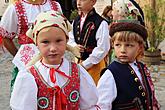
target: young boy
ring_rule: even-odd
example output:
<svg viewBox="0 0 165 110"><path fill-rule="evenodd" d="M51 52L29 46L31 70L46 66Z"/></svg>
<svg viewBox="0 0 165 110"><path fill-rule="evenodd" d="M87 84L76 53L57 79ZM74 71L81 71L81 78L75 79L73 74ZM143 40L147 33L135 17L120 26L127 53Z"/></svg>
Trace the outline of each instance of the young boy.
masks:
<svg viewBox="0 0 165 110"><path fill-rule="evenodd" d="M70 36L68 44L78 48L80 49L81 56L78 60L78 64L79 62L89 73L93 78L96 84L97 84L98 81L100 77L100 71L105 67L105 63L104 58L107 54L109 50L110 45L109 38L109 33L108 24L101 16L97 14L93 6L96 2L96 0L77 0L77 5L78 11L80 15L74 20L73 25L73 29L70 33L69 38Z"/></svg>
<svg viewBox="0 0 165 110"><path fill-rule="evenodd" d="M92 110L97 108L96 105L98 97L96 87L91 77L82 66L76 64L69 61L63 57L65 52L68 39L68 32L70 31L71 27L70 23L63 16L60 12L50 11L46 11L48 12L43 12L37 16L34 24L26 33L28 37L32 38L34 42L37 46L40 52L39 56L37 56L41 58L37 62L34 60L32 61L36 62L34 65L30 66L26 69L19 72L15 82L13 91L11 95L10 105L13 110L72 110L80 110L78 109L87 110Z"/></svg>
<svg viewBox="0 0 165 110"><path fill-rule="evenodd" d="M109 65L100 79L98 83L99 100L98 103L102 110L135 110L159 110L159 108L158 103L156 99L154 90L154 86L151 79L149 71L145 65L139 61L140 57L143 55L144 47L144 41L146 41L147 37L147 31L144 26L143 26L136 20L124 20L126 21L115 23L113 23L110 27L110 34L112 38L112 46L113 46L116 57L116 59Z"/></svg>

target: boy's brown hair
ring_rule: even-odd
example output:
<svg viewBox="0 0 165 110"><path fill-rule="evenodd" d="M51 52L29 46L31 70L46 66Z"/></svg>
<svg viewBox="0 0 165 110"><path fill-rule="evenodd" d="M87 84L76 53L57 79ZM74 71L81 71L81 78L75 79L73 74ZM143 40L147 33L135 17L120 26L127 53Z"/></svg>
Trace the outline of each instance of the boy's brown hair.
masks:
<svg viewBox="0 0 165 110"><path fill-rule="evenodd" d="M141 58L144 54L144 43L145 45L143 38L138 34L134 32L128 31L119 31L121 32L117 32L113 35L111 41L113 46L115 40L126 42L133 41L137 42L141 48L140 47L140 51L137 57L137 60Z"/></svg>

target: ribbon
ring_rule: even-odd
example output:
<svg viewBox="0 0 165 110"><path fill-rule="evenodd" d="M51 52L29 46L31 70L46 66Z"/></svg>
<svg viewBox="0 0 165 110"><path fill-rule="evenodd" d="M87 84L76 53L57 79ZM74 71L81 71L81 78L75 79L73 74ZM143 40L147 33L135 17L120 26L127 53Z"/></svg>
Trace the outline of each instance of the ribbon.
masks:
<svg viewBox="0 0 165 110"><path fill-rule="evenodd" d="M55 90L56 104L57 110L64 110L65 107L66 109L67 102L67 98L62 91L62 90L59 86L55 86Z"/></svg>
<svg viewBox="0 0 165 110"><path fill-rule="evenodd" d="M58 69L52 68L51 67L49 72L50 76L50 79L53 84L54 82L55 84L56 80L55 74L56 72L65 77L70 78L70 77L65 74L65 73L61 71L57 68Z"/></svg>

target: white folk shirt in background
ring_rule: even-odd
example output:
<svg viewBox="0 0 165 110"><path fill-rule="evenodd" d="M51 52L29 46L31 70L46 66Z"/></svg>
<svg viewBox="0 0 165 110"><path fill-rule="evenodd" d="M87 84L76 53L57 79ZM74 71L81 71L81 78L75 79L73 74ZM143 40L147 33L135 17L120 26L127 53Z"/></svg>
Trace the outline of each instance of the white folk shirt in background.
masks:
<svg viewBox="0 0 165 110"><path fill-rule="evenodd" d="M92 65L97 64L108 54L110 48L110 44L109 31L108 25L106 21L102 21L96 33L96 37L97 45L93 50L92 52L87 59L82 62L83 66L87 69L91 67ZM68 44L74 46L78 45L77 44L75 41L73 33L73 30L69 32L69 39ZM84 20L86 19L82 19ZM85 21L81 21L83 22Z"/></svg>
<svg viewBox="0 0 165 110"><path fill-rule="evenodd" d="M12 38L16 36L12 36L11 33L15 33L17 36L18 32L18 26L19 22L18 21L18 17L16 13L15 5L14 4L10 4L7 8L1 19L0 25L0 29L3 28L4 30L4 34L3 32L4 36L2 37L7 37L12 39L14 39ZM26 0L24 1L22 1L23 5L25 9L25 13L27 17L28 22L27 20L29 26L33 23L36 17L40 12L52 10L50 3L50 0L45 0L42 4L38 5L31 4L29 3L25 3L29 1ZM62 10L60 5L57 1L57 6L58 10L62 12Z"/></svg>
<svg viewBox="0 0 165 110"><path fill-rule="evenodd" d="M12 110L37 110L37 87L34 76L26 70L21 70L18 74L18 75L15 82L13 91L11 95L10 104ZM98 94L97 89L93 80L91 77L84 68L79 65L78 65L80 77L80 99L80 109L83 110L96 110L96 106L98 99ZM51 82L49 72L50 68L45 67L39 60L35 65L38 69L38 70L44 79L49 85L53 87L57 84L60 88L61 87L66 84L66 83L68 79L65 77L57 73L55 74L56 76L56 82L55 84ZM59 69L59 70L64 72L68 77L69 75L70 69L69 71L70 66L68 60L64 59L64 60L62 64ZM55 67L58 67L60 65L55 65ZM47 65L45 66L49 66L51 65ZM52 68L52 65L51 66Z"/></svg>

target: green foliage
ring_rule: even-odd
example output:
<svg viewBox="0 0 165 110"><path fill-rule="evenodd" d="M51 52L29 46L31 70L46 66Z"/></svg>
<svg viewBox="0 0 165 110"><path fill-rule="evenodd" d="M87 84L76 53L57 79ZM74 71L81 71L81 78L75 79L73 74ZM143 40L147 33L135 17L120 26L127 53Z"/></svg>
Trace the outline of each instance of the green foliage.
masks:
<svg viewBox="0 0 165 110"><path fill-rule="evenodd" d="M163 39L165 39L165 13L164 14L165 8L165 1L163 0L154 0L156 1L156 5L155 9L152 7L148 5L145 6L144 10L146 22L148 29L148 33L149 35L148 37L149 49L147 50L151 51L155 51L162 40L163 42Z"/></svg>
<svg viewBox="0 0 165 110"><path fill-rule="evenodd" d="M78 12L75 8L75 10L72 10L70 17L70 21L72 21L78 16Z"/></svg>

